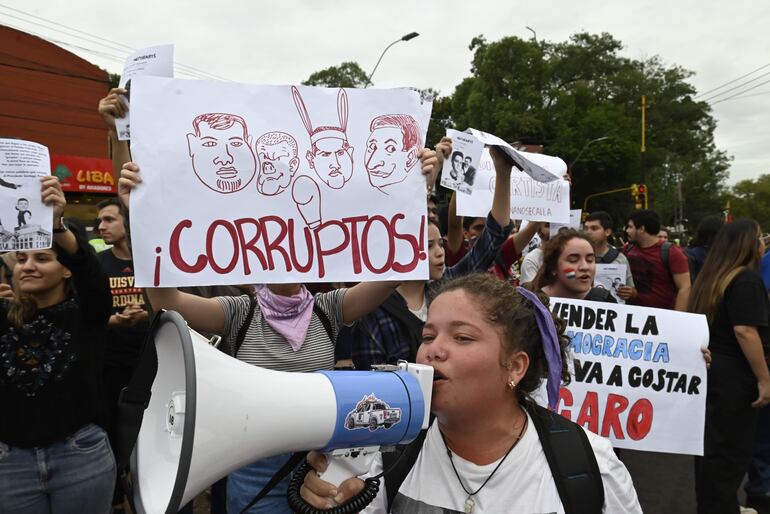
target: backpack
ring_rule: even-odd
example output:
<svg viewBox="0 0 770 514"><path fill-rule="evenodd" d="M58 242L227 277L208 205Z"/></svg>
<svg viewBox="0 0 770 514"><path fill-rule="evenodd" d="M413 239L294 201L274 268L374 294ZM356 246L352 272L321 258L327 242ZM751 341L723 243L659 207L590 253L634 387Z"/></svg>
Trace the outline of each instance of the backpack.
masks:
<svg viewBox="0 0 770 514"><path fill-rule="evenodd" d="M597 263L608 264L614 262L620 253L620 252L615 246L610 246L607 252L601 257L597 257L596 260Z"/></svg>
<svg viewBox="0 0 770 514"><path fill-rule="evenodd" d="M601 514L604 503L604 493L602 480L594 452L583 429L575 423L543 407L534 404L522 406L528 411L536 430L563 506L566 514ZM415 463L424 443L427 430L423 430L415 440L400 451L386 452L382 454L385 479L388 509L392 505L398 490Z"/></svg>

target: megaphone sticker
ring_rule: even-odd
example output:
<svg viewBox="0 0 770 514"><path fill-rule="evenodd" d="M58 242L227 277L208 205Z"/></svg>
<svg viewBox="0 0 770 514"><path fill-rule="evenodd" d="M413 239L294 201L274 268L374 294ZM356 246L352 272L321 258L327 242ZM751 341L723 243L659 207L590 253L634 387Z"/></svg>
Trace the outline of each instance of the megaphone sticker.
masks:
<svg viewBox="0 0 770 514"><path fill-rule="evenodd" d="M365 396L357 403L356 408L348 413L345 420L345 429L350 430L367 429L373 432L381 427L386 430L397 424L401 421L401 408L392 408L384 401L376 397L374 393Z"/></svg>

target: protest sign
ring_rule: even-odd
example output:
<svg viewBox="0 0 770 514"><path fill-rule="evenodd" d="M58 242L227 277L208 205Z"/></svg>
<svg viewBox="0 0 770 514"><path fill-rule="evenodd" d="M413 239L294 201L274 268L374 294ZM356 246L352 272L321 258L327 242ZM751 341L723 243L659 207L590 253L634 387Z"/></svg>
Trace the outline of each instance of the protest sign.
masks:
<svg viewBox="0 0 770 514"><path fill-rule="evenodd" d="M514 167L511 173L511 219L518 220L542 221L557 223L569 223L570 217L569 183L561 178L546 182L537 180ZM459 216L484 217L491 209L495 184L495 171L488 149L484 149L477 170L475 183L471 195L457 195L457 212ZM556 173L560 173L562 167L567 168L560 159L540 154L517 152L517 155L541 164L538 169L550 168Z"/></svg>
<svg viewBox="0 0 770 514"><path fill-rule="evenodd" d="M558 412L585 428L610 439L615 447L681 454L702 455L706 396L706 365L699 348L708 344L709 332L705 316L660 309L558 298L551 298L552 312L568 322L567 334L570 339L572 383L561 388Z"/></svg>
<svg viewBox="0 0 770 514"><path fill-rule="evenodd" d="M52 207L42 204L40 178L51 174L48 148L37 143L21 140L0 138L0 251L12 251L50 248L52 244Z"/></svg>
<svg viewBox="0 0 770 514"><path fill-rule="evenodd" d="M484 146L480 141L470 134L454 130L448 129L446 135L452 139L452 152L448 159L444 160L440 185L449 189L461 192L465 194L471 194L476 175L476 170L479 163Z"/></svg>
<svg viewBox="0 0 770 514"><path fill-rule="evenodd" d="M138 50L129 55L125 60L123 72L118 87L129 89L129 93L121 97L128 108L130 96L130 81L134 78L143 75L165 77L173 77L173 45L162 45L149 47ZM116 129L119 140L131 140L130 123L130 110L123 118L115 118Z"/></svg>
<svg viewBox="0 0 770 514"><path fill-rule="evenodd" d="M550 228L551 234L557 235L560 229L571 229L580 230L581 224L582 209L571 209L569 216L569 223L564 224L558 223L551 223Z"/></svg>
<svg viewBox="0 0 770 514"><path fill-rule="evenodd" d="M226 284L428 279L426 186L418 157L430 119L431 103L413 89L354 89L248 85L137 76L132 92L132 155L141 168L143 183L131 195L131 224L136 280L138 287Z"/></svg>
<svg viewBox="0 0 770 514"><path fill-rule="evenodd" d="M603 288L609 291L619 304L624 304L625 300L619 296L618 289L622 286L626 285L627 269L627 264L612 264L596 263L596 272L594 280L594 286Z"/></svg>

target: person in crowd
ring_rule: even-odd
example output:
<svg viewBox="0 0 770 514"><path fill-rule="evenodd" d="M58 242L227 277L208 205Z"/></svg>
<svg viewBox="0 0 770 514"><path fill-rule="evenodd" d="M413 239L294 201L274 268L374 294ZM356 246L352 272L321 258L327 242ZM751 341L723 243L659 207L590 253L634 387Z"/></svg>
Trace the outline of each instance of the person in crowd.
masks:
<svg viewBox="0 0 770 514"><path fill-rule="evenodd" d="M438 212L438 208L437 203L438 200L436 195L432 193L428 193L427 198L427 212L429 221L437 225L439 224Z"/></svg>
<svg viewBox="0 0 770 514"><path fill-rule="evenodd" d="M17 296L0 299L0 404L3 412L0 416L0 511L4 514L50 513L109 513L116 474L115 462L104 427L102 388L102 357L111 305L109 283L83 233L76 234L61 222L66 201L57 177L49 176L42 179L41 196L43 202L53 207L53 247L49 249L17 251L13 272Z"/></svg>
<svg viewBox="0 0 770 514"><path fill-rule="evenodd" d="M428 247L431 283L423 280L402 282L381 306L359 320L352 330L355 343L352 348L353 363L357 369L368 370L374 364L394 364L399 360L414 361L421 340L423 324L427 316L428 305L437 281L451 278L475 271L484 271L491 265L497 253L506 240L511 229L510 217L510 176L512 164L502 152L492 148L491 152L496 171L496 185L492 208L478 240L460 262L449 268L445 266L445 253L439 228L434 222L428 225ZM451 147L438 150L438 155L451 153ZM442 140L442 146L447 142Z"/></svg>
<svg viewBox="0 0 770 514"><path fill-rule="evenodd" d="M723 218L716 216L707 216L698 224L695 235L691 243L685 250L689 263L691 279L693 283L696 279L706 259L709 249L713 242L716 235L724 224Z"/></svg>
<svg viewBox="0 0 770 514"><path fill-rule="evenodd" d="M668 242L669 241L669 237L670 235L668 229L661 227L661 228L658 232L657 236L657 240L662 243Z"/></svg>
<svg viewBox="0 0 770 514"><path fill-rule="evenodd" d="M121 392L128 384L140 355L141 348L149 329L149 317L142 289L134 286L134 267L127 228L127 221L118 198L110 198L98 203L97 228L102 239L113 247L97 254L97 258L104 273L108 276L112 297L112 314L109 319L107 344L104 349L104 389L107 406L107 428L112 446L116 447L118 430L118 399ZM120 512L124 501L124 493L121 481L117 481L113 500L114 510Z"/></svg>
<svg viewBox="0 0 770 514"><path fill-rule="evenodd" d="M543 246L543 264L530 287L536 291L540 291L550 297L557 297L596 301L612 303L618 303L609 290L593 286L596 270L595 264L596 260L594 246L588 236L580 233L573 229L561 230Z"/></svg>
<svg viewBox="0 0 770 514"><path fill-rule="evenodd" d="M436 417L424 437L420 437L403 452L404 480L385 475L386 486L366 512L384 513L439 512L564 512L564 503L549 463L570 457L548 451L542 440L548 437L541 427L550 425L558 415L534 404L530 396L546 378L549 404L556 405L560 382L569 380L563 322L554 318L547 308L548 299L498 280L488 274L473 274L445 283L430 307L416 361L433 367L435 375L431 408ZM597 489L603 492L592 509L583 509L578 512L641 513L631 477L613 452L609 441L564 420L585 443L571 446L596 464L594 482L581 490L584 499ZM323 481L317 473L306 474L300 493L303 499L315 508L327 508L346 501L363 488L361 479L354 477L337 486ZM326 469L326 457L312 452L307 459L319 473ZM372 468L379 470L381 462Z"/></svg>
<svg viewBox="0 0 770 514"><path fill-rule="evenodd" d="M614 225L611 215L604 211L596 211L589 214L586 218L584 224L584 232L590 239L594 246L596 254L596 263L606 264L610 264L614 263L626 266L626 279L625 284L618 286L617 291L619 297L626 301L636 296L637 292L635 290L631 268L625 255L617 248L609 243L613 235Z"/></svg>
<svg viewBox="0 0 770 514"><path fill-rule="evenodd" d="M542 265L543 261L543 248L550 237L550 224L541 224L538 228L537 232L540 242L539 246L529 251L522 261L520 268L521 272L520 280L522 284L530 282L534 280Z"/></svg>
<svg viewBox="0 0 770 514"><path fill-rule="evenodd" d="M179 312L195 330L219 334L226 338L236 339L242 328L246 330L241 342L236 341L233 355L244 362L273 370L296 372L307 372L333 368L335 359L335 341L342 326L350 324L378 307L399 285L395 282L364 282L351 287L311 295L304 285L296 283L270 284L260 287L254 301L245 295L237 297L203 298L181 292L174 288L148 288L146 292L154 309L170 309ZM288 459L290 455L286 454L259 461L233 472L227 479L228 512L240 512ZM269 495L248 512L291 513L286 498L288 483L288 478L272 490ZM129 205L131 191L142 184L138 165L130 162L123 166L119 183L119 195L124 205ZM419 153L423 174L431 178L437 161L434 151L422 148Z"/></svg>
<svg viewBox="0 0 770 514"><path fill-rule="evenodd" d="M766 360L770 346L770 302L758 272L760 259L765 250L758 224L752 220L738 220L724 226L717 234L689 298L688 311L706 315L709 324L710 344L713 360L708 376L704 446L704 456L696 458L695 469L697 507L700 514L713 513L739 513L737 491L749 465L756 422L756 409L770 403L770 374Z"/></svg>
<svg viewBox="0 0 770 514"><path fill-rule="evenodd" d="M626 231L629 241L624 251L631 268L636 289L638 293L635 297L629 300L630 304L667 309L686 310L691 284L687 257L679 247L669 242L661 243L657 238L657 234L660 230L660 217L654 210L636 210L628 217Z"/></svg>

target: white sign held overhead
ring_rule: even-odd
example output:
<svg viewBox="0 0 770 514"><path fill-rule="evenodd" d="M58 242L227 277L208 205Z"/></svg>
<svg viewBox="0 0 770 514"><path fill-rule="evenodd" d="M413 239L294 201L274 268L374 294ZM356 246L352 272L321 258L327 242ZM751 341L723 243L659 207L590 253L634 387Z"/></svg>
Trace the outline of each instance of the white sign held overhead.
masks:
<svg viewBox="0 0 770 514"><path fill-rule="evenodd" d="M518 220L540 221L567 224L570 219L570 186L566 180L558 179L548 182L544 182L534 179L514 166L511 175L511 219ZM484 217L491 210L495 183L495 172L489 150L485 148L478 166L476 179L471 195L457 195L457 212L459 216ZM551 167L557 174L561 168L558 163L564 164L560 159L539 154L520 153L528 159L538 160L542 165Z"/></svg>
<svg viewBox="0 0 770 514"><path fill-rule="evenodd" d="M226 284L428 279L426 187L417 155L423 146L432 104L410 89L354 89L250 85L137 76L132 89L133 158L140 165L143 182L131 196L131 218L136 281L139 287Z"/></svg>
<svg viewBox="0 0 770 514"><path fill-rule="evenodd" d="M52 207L44 204L41 199L41 178L51 174L48 148L37 143L22 140L0 138L0 252L44 249L52 247Z"/></svg>
<svg viewBox="0 0 770 514"><path fill-rule="evenodd" d="M144 48L136 51L129 55L126 59L118 87L129 89L129 93L120 97L129 107L130 95L130 86L129 81L136 77L144 75L148 76L173 77L173 59L174 45L169 44ZM119 140L131 140L130 123L130 110L124 117L115 119L117 135Z"/></svg>
<svg viewBox="0 0 770 514"><path fill-rule="evenodd" d="M448 159L445 159L441 175L440 185L446 188L466 194L471 195L484 145L472 135L464 132L448 129L447 136L452 139L452 152Z"/></svg>

